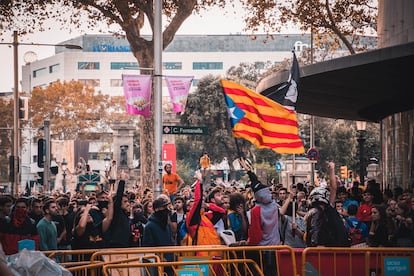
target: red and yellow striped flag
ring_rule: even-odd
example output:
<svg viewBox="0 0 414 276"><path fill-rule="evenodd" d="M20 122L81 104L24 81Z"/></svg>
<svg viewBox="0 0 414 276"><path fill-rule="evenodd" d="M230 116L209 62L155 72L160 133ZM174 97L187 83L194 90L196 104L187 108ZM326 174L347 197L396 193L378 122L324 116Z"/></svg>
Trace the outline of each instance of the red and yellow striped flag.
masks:
<svg viewBox="0 0 414 276"><path fill-rule="evenodd" d="M301 140L298 134L298 129L297 116L295 111L289 110L280 104L249 89L238 84L225 80L221 80L230 120L233 131L234 138L243 138L251 142L259 148L270 148L278 153L285 154L299 154L304 153L304 148Z"/></svg>

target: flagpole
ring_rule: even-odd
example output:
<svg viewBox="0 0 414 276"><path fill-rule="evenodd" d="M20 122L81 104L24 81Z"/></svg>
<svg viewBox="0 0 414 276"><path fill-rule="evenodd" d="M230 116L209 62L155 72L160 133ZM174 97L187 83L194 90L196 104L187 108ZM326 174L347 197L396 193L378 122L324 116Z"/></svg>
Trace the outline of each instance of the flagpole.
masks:
<svg viewBox="0 0 414 276"><path fill-rule="evenodd" d="M238 158L244 158L244 157L241 152L240 149L237 138L235 138L234 137L236 146L238 156L240 157Z"/></svg>
<svg viewBox="0 0 414 276"><path fill-rule="evenodd" d="M292 161L293 159L292 166L293 164L292 175L292 185L296 184L295 183L295 169L296 171L295 164L295 154L293 154L293 158Z"/></svg>

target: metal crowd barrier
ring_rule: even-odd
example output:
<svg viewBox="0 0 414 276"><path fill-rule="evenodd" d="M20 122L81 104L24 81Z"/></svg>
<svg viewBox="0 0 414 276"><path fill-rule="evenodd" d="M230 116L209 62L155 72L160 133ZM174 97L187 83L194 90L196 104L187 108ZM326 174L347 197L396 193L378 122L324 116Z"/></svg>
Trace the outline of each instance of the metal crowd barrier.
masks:
<svg viewBox="0 0 414 276"><path fill-rule="evenodd" d="M176 262L182 262L183 258L189 263L195 258L201 262L210 262L222 268L223 275L230 273L233 275L251 275L250 272L258 268L261 272L269 271L273 275L290 275L297 276L296 259L295 254L291 247L282 245L280 246L247 246L239 247L217 246L181 246L159 247L112 248L96 250L65 250L44 253L51 258L62 257L72 255L72 259L77 261L60 263L75 275L78 276L88 275L93 276L101 274L105 265L119 265L118 269L123 269L112 275L141 275L142 267L155 267L150 262L143 264L151 256L159 256L159 260L154 261L159 262L161 267L166 267L160 263L175 264L180 265ZM166 254L169 254L170 260L174 260L174 262L165 262ZM281 273L281 268L283 268L284 274Z"/></svg>
<svg viewBox="0 0 414 276"><path fill-rule="evenodd" d="M413 275L414 261L414 248L379 248L375 247L357 248L340 248L318 247L310 247L304 249L302 253L302 259L301 263L302 271L302 275L325 275L340 276L344 275L348 276L371 275L375 276L382 275Z"/></svg>
<svg viewBox="0 0 414 276"><path fill-rule="evenodd" d="M236 259L232 260L200 260L186 261L150 263L120 264L105 264L103 267L103 275L106 276L113 275L113 269L132 268L141 268L141 274L132 274L135 275L164 275L165 267L171 267L170 271L176 275L183 275L179 273L186 275L198 275L202 276L207 271L206 275L210 275L214 276L221 275L251 275L264 276L262 271L255 261L248 259ZM225 270L230 267L231 271ZM200 267L207 269L203 271ZM150 268L155 268L155 270L151 270ZM119 275L125 275L124 273Z"/></svg>

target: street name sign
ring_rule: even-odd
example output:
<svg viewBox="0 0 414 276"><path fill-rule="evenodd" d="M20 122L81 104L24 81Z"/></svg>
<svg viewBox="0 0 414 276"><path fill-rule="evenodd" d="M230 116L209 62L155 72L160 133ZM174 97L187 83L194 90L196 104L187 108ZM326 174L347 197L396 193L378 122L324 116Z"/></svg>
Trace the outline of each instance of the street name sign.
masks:
<svg viewBox="0 0 414 276"><path fill-rule="evenodd" d="M208 133L208 127L204 126L195 127L189 126L163 126L163 134L190 135L207 135Z"/></svg>

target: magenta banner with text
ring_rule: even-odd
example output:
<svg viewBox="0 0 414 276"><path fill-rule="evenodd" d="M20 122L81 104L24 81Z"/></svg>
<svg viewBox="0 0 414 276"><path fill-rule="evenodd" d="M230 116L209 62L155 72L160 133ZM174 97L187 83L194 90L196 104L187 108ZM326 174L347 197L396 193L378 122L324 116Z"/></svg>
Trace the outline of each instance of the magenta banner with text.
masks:
<svg viewBox="0 0 414 276"><path fill-rule="evenodd" d="M135 114L144 116L146 118L150 118L150 107L152 84L152 75L122 75L123 83L123 87L126 104L126 110L128 114Z"/></svg>
<svg viewBox="0 0 414 276"><path fill-rule="evenodd" d="M165 78L168 88L172 104L173 104L173 109L174 113L178 113L183 112L185 107L189 91L192 81L194 77L192 76L165 76Z"/></svg>

